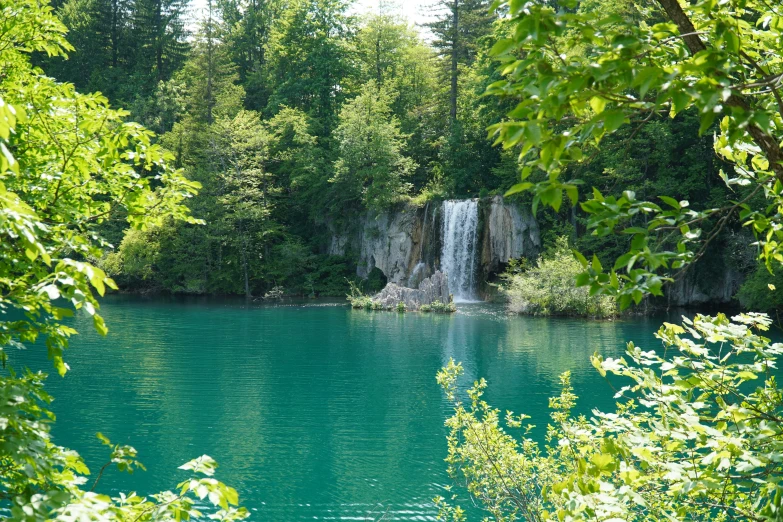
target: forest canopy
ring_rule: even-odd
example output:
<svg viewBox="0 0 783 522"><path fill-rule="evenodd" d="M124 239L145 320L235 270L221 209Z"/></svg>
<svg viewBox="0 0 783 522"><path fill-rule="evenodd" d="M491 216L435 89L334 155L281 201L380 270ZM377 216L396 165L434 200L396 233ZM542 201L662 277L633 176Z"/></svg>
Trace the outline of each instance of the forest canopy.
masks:
<svg viewBox="0 0 783 522"><path fill-rule="evenodd" d="M50 441L51 412L41 373L13 373L10 349L41 342L59 375L68 373L64 352L76 331L63 320L81 310L105 336L98 298L120 283L131 289L251 295L285 286L313 294L339 291L352 260L325 254L317 247L331 225L399 204L502 193L537 207L557 263L538 262L517 290L543 309L581 308L602 317L651 295L729 240L752 251L750 267L773 272L783 260L783 175L781 78L782 16L763 0L687 3L659 0L652 6L622 1L444 2L429 43L391 10L355 18L344 1L211 2L196 32L187 31L182 0L68 0L51 7L35 0L0 1L4 22L0 40L0 232L0 305L20 318L0 321L2 420L3 503L15 519L179 520L202 517L229 521L247 518L236 491L213 478L216 463L206 454L180 467L192 477L157 495L109 497L96 492L101 471L87 490L87 467L77 454ZM459 365L451 363L438 377L456 411L449 421L449 470L464 479L471 495L499 520L661 519L780 519L783 496L780 485L781 394L771 373L783 348L760 334L772 324L763 314L685 318L682 326L665 323L656 335L675 355L646 352L629 343L626 359L592 358L598 373L625 379L616 396L627 400L612 414L597 412L595 421L570 416L576 399L565 374L562 395L552 400L553 415L544 452L527 437L518 442L500 428L500 413L481 399L486 383L475 382L467 408L458 396ZM133 447L114 444L100 433L112 463L125 472L141 467ZM740 298L775 308L775 299L757 299L765 284L757 270ZM552 303L536 283L562 288L573 278L583 289ZM443 516L462 521L462 511L443 501ZM507 427L521 427L525 418L507 414Z"/></svg>
<svg viewBox="0 0 783 522"><path fill-rule="evenodd" d="M158 133L158 142L172 153L188 179L202 184L201 194L186 204L203 225L170 221L144 231L129 231L115 218L103 226L109 244L100 263L125 289L190 293L262 295L274 287L298 295L343 295L355 273L356 253L327 255L329 237L369 213L381 212L402 204L425 205L427 201L503 194L535 209L546 251L562 236L591 263L579 280L593 292L615 296L623 309L648 294L660 295L666 285L710 271L740 274L751 281L741 294L742 303L775 308L764 288L773 283L772 264L759 268L750 236L766 234L769 216L726 204L729 200L756 209L766 195L733 167L759 173L758 155L745 151L776 140L775 89L769 89L775 63L765 50L775 47L775 19L730 2L722 12L704 4L699 17L722 16L705 47L696 49L661 4L626 1L532 2L494 6L485 0L435 1L427 27L414 27L391 2L360 14L348 0L214 0L190 23L186 0L58 0L54 5L73 47L68 60L36 52L33 60L49 74L84 91L100 91L135 120ZM775 259L777 240L761 242L762 262ZM740 29L725 29L738 20L736 9L751 13ZM736 133L748 125L757 135L747 142Z"/></svg>

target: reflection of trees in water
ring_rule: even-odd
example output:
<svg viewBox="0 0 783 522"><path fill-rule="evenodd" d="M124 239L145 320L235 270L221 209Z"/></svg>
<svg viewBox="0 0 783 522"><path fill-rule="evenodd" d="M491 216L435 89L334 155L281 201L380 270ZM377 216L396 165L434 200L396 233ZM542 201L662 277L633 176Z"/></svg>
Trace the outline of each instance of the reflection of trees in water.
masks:
<svg viewBox="0 0 783 522"><path fill-rule="evenodd" d="M613 357L625 349L622 326L613 321L594 321L512 317L508 322L504 337L498 347L498 355L506 355L511 358L524 358L526 365L535 368L536 373L558 383L559 375L565 371L571 371L574 376L582 375L587 367L593 372L589 357L597 351Z"/></svg>
<svg viewBox="0 0 783 522"><path fill-rule="evenodd" d="M326 431L333 433L328 450L333 468L335 499L345 503L340 514L354 516L360 513L371 519L380 518L389 504L402 498L410 499L404 508L398 505L391 508L390 516L402 508L409 518L434 514L431 498L439 493L423 480L433 475L433 460L438 466L445 456L445 446L442 442L446 432L443 426L444 412L435 382L435 372L440 364L438 351L433 349L446 334L450 319L448 315L378 311L347 310L347 328L336 352L329 357L346 374L329 382L328 387L335 401L327 403ZM437 468L435 472L446 480L445 470ZM363 412L360 418L356 418L356 410Z"/></svg>

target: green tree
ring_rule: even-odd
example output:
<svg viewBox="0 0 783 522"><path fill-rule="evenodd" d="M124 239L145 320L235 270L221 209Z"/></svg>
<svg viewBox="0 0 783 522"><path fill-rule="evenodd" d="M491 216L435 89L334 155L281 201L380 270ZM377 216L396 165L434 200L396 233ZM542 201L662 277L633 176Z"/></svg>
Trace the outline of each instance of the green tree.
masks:
<svg viewBox="0 0 783 522"><path fill-rule="evenodd" d="M78 89L98 90L114 101L132 101L134 91L140 86L132 80L134 52L133 43L130 37L132 0L67 0L58 7L57 14L64 25L68 28L69 42L74 48L66 61L60 56L51 57L40 55L34 57L34 62L40 65L51 75L61 80L74 83Z"/></svg>
<svg viewBox="0 0 783 522"><path fill-rule="evenodd" d="M389 94L372 80L366 84L359 95L345 105L340 113L340 122L335 132L339 147L339 158L335 164L335 174L331 181L334 185L335 208L345 208L345 204L356 206L357 201L368 208L383 209L398 201L410 191L410 184L405 180L416 165L411 159L403 155L404 137L400 130L399 122L391 114Z"/></svg>
<svg viewBox="0 0 783 522"><path fill-rule="evenodd" d="M328 181L320 175L325 168L322 164L324 160L322 152L317 146L317 138L311 134L309 121L305 113L300 110L285 107L272 118L264 122L270 136L268 169L278 180L279 186L290 196L279 200L278 207L281 212L280 220L286 222L289 226L302 228L296 232L303 237L312 235L311 219L315 219L324 208L324 195L328 189Z"/></svg>
<svg viewBox="0 0 783 522"><path fill-rule="evenodd" d="M486 126L500 122L510 108L508 103L498 103L497 99L487 98L484 94L488 86L499 79L499 75L494 71L498 64L488 55L490 44L487 38L478 46L476 59L470 67L463 67L460 77L457 104L457 120L452 126L439 152L439 160L443 167L448 188L453 195L474 197L503 188L507 189L511 186L503 182L510 177L516 182L519 169L517 163L510 153L506 153L510 160L503 164L504 153L499 147L494 147L487 135ZM508 32L508 26L498 24L492 35L501 37ZM504 168L511 171L507 173L501 172Z"/></svg>
<svg viewBox="0 0 783 522"><path fill-rule="evenodd" d="M175 73L185 60L188 47L186 40L187 34L184 20L186 5L185 0L134 0L132 15L132 36L135 48L135 57L136 73L141 81L154 86L157 82L166 81ZM145 84L139 85L144 90Z"/></svg>
<svg viewBox="0 0 783 522"><path fill-rule="evenodd" d="M468 403L463 403L456 386L463 368L452 361L437 376L454 406L454 415L446 422L450 430L448 462L452 476L466 483L469 495L497 521L585 520L780 520L783 499L779 478L782 460L777 440L782 430L783 402L773 371L781 354L780 345L761 335L772 323L764 314L745 314L732 318L697 315L692 321L683 317L683 326L665 323L656 334L664 350L647 352L629 342L626 357L605 359L597 354L592 358L593 366L610 381L619 402L615 412L594 411L590 418L572 415L576 400L568 372L562 376L562 394L550 400L551 415L544 446L532 440L529 417L508 412L503 415L482 399L487 383L481 378L468 392ZM441 498L442 519L465 520L464 511ZM522 429L519 439L508 431Z"/></svg>
<svg viewBox="0 0 783 522"><path fill-rule="evenodd" d="M377 85L384 86L393 82L404 73L403 69L406 52L411 48L419 44L418 36L408 25L406 21L392 12L388 5L382 3L377 14L366 16L362 21L356 36L356 53L361 65L361 76L367 81L374 79Z"/></svg>
<svg viewBox="0 0 783 522"><path fill-rule="evenodd" d="M469 66L476 57L476 45L478 40L491 32L493 18L489 11L490 2L484 0L439 0L436 7L438 18L427 25L434 35L435 39L432 44L438 51L444 59L444 68L448 71L446 75L450 82L449 101L449 113L451 123L455 122L457 118L457 106L460 65Z"/></svg>
<svg viewBox="0 0 783 522"><path fill-rule="evenodd" d="M700 115L700 135L719 122L714 148L724 161L733 164L734 172L720 171L720 177L737 194L735 203L723 203L722 207L694 210L687 200L679 201L661 194L658 203L640 198L632 191L606 197L598 189L580 206L588 215L588 229L598 237L619 233L629 237L626 251L606 271L596 257L582 260L586 276L580 280L592 290L618 296L621 307L640 302L646 293L661 295L663 283L702 256L709 244L736 216L755 233L760 245L760 258L770 269L783 258L777 221L783 175L783 152L781 148L783 103L779 90L779 14L765 2L728 2L720 5L704 2L682 6L674 0L658 0L650 17L664 21L650 24L626 18L609 9L576 10L577 2L560 2L570 10L557 10L537 2L503 3L516 27L510 37L497 42L494 50L506 79L493 84L488 92L514 100L518 105L492 130L507 149L519 146L524 163L523 180L510 193L532 190L534 207L541 203L558 210L565 196L575 205L579 197L578 166L594 155L602 140L631 122L635 133L662 111L675 115L691 109Z"/></svg>
<svg viewBox="0 0 783 522"><path fill-rule="evenodd" d="M362 19L356 38L356 54L359 61L358 81L361 85L373 79L376 84L385 88L392 98L391 107L404 133L409 135L407 146L410 155L418 165L411 179L419 188L428 182L428 165L434 161L438 149L436 143L445 125L439 105L438 94L441 90L438 77L437 56L409 24L386 5L382 4L379 13Z"/></svg>
<svg viewBox="0 0 783 522"><path fill-rule="evenodd" d="M328 137L336 125L339 108L346 96L345 82L352 72L351 46L350 41L354 32L354 20L346 14L348 3L343 0L295 0L287 4L273 26L266 48L266 58L268 62L267 79L275 85L265 112L271 116L284 106L299 109L307 113L315 125L314 132L318 137ZM323 146L329 145L324 141Z"/></svg>
<svg viewBox="0 0 783 522"><path fill-rule="evenodd" d="M78 454L52 443L50 429L54 416L46 407L51 400L44 390L42 372L17 374L11 368L13 350L41 341L60 376L69 370L63 355L75 330L61 322L76 309L91 316L96 330L105 336L107 328L98 312L97 296L116 286L104 271L85 260L98 255L105 244L100 234L101 223L117 214L124 215L135 229L158 225L168 218L194 221L182 203L198 188L170 166L171 155L152 143L153 134L136 124L124 122L127 112L111 109L103 96L79 94L72 85L57 82L29 64L31 51L63 56L69 47L63 37L66 30L43 1L12 0L0 2L6 23L0 37L0 62L5 66L0 81L0 280L3 316L0 320L0 353L4 369L0 377L2 412L0 459L0 485L8 518L28 521L78 518L132 520L170 520L202 516L195 503L206 506L212 516L227 521L245 518L248 511L236 507L237 492L211 477L217 464L205 455L180 467L193 477L177 485L177 493L167 491L145 498L133 493L116 498L93 491L99 484L100 472L87 490L88 469ZM110 447L109 462L126 471L141 467L133 447L115 445L98 433L102 442Z"/></svg>
<svg viewBox="0 0 783 522"><path fill-rule="evenodd" d="M276 19L280 9L279 2L254 0L220 0L216 4L220 13L224 30L226 34L225 40L233 61L237 66L241 81L247 93L246 108L258 111L263 110L266 106L271 89L266 83L265 69L267 65L266 54L266 45L269 39L272 21Z"/></svg>
<svg viewBox="0 0 783 522"><path fill-rule="evenodd" d="M263 258L269 255L269 245L281 231L279 225L271 219L275 197L279 191L268 169L270 137L256 112L242 111L233 118L222 119L216 123L215 132L222 138L215 153L219 155L221 168L220 178L225 189L218 201L225 206L224 217L229 230L227 237L232 246L239 254L244 293L248 299L251 295L250 279L253 268L258 266Z"/></svg>
<svg viewBox="0 0 783 522"><path fill-rule="evenodd" d="M207 11L192 46L188 58L172 79L171 83L183 85L185 96L185 115L195 122L210 125L219 117L233 117L243 108L245 93L240 81L238 68L231 58L229 45L225 41L227 36L216 19L212 2L208 2Z"/></svg>

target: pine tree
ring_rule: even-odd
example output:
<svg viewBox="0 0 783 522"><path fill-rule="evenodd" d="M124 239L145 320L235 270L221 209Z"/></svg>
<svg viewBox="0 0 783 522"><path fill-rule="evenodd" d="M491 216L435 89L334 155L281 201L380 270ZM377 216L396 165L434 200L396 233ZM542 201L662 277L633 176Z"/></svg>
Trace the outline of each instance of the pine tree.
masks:
<svg viewBox="0 0 783 522"><path fill-rule="evenodd" d="M185 59L188 48L186 39L187 33L184 24L184 17L187 0L135 0L133 7L133 37L136 47L136 72L142 81L142 87L147 87L147 93L157 82L166 81L181 66Z"/></svg>
<svg viewBox="0 0 783 522"><path fill-rule="evenodd" d="M59 6L57 13L68 29L68 38L74 48L67 61L59 57L37 57L37 63L45 69L47 73L62 81L73 83L80 89L92 91L99 91L106 95L115 103L122 100L121 93L126 87L116 80L129 76L130 56L130 9L129 0L67 0Z"/></svg>
<svg viewBox="0 0 783 522"><path fill-rule="evenodd" d="M493 17L489 11L490 3L486 0L439 0L435 7L438 12L438 19L427 25L434 35L436 39L431 43L445 59L448 70L448 75L450 82L450 97L449 101L450 115L450 120L453 124L457 118L458 78L460 65L470 66L476 57L477 40L491 32Z"/></svg>
<svg viewBox="0 0 783 522"><path fill-rule="evenodd" d="M113 68L119 67L123 61L127 61L129 58L128 53L130 45L129 39L130 19L130 0L99 0L100 8L101 30L105 32L108 49L109 59L109 65Z"/></svg>
<svg viewBox="0 0 783 522"><path fill-rule="evenodd" d="M265 107L270 93L270 88L264 78L264 68L266 64L266 46L270 33L270 26L280 8L280 1L270 0L217 0L216 5L221 17L227 43L232 59L237 66L241 82L247 92L246 104L249 109L260 110Z"/></svg>

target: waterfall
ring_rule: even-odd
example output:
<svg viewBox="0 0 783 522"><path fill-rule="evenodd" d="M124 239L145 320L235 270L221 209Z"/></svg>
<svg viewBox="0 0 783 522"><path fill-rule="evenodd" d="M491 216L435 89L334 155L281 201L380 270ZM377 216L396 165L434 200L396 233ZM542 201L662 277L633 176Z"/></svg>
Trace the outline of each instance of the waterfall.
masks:
<svg viewBox="0 0 783 522"><path fill-rule="evenodd" d="M407 287L412 288L418 288L419 284L425 277L424 270L425 272L426 267L425 263L419 261L415 266L411 272L407 282Z"/></svg>
<svg viewBox="0 0 783 522"><path fill-rule="evenodd" d="M443 235L441 261L442 271L447 272L450 290L456 302L466 302L479 300L476 289L476 261L478 230L478 200L452 200L443 202Z"/></svg>

